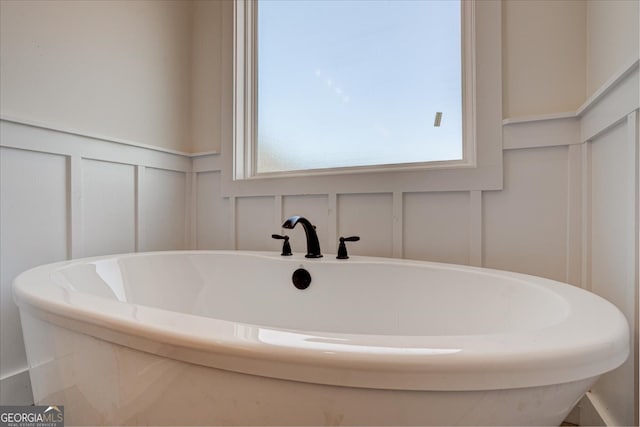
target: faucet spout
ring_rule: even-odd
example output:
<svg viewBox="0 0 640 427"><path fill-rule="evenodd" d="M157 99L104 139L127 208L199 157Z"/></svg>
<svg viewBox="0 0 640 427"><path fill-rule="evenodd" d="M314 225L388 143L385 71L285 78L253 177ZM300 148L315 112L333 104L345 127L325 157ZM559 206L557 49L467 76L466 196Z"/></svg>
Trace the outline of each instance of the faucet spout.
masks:
<svg viewBox="0 0 640 427"><path fill-rule="evenodd" d="M307 242L307 254L304 256L307 258L320 258L324 255L321 254L320 246L317 234L315 228L306 218L299 216L292 216L285 221L282 227L288 229L293 229L298 223L302 224L305 231Z"/></svg>

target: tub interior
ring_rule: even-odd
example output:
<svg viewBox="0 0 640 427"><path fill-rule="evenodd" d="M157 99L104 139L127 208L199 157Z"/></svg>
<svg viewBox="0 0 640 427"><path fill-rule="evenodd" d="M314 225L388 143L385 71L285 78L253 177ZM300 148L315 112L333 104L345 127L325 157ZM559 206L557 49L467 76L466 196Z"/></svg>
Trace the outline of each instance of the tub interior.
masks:
<svg viewBox="0 0 640 427"><path fill-rule="evenodd" d="M130 304L148 306L193 315L277 328L355 334L422 336L496 334L512 333L545 328L563 320L569 312L569 305L561 296L539 284L490 271L466 270L443 264L396 263L354 258L344 261L327 258L312 260L237 252L233 253L211 253L157 254L117 257L69 266L53 273L54 283L75 292L81 292ZM298 268L306 268L312 276L311 286L304 290L298 290L292 285L291 275Z"/></svg>

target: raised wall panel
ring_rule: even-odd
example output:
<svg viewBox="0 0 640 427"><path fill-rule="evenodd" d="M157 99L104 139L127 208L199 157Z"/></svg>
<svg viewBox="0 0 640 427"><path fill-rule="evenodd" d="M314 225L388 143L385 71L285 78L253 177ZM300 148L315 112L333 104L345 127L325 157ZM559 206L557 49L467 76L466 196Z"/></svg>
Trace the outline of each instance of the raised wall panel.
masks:
<svg viewBox="0 0 640 427"><path fill-rule="evenodd" d="M220 172L205 172L196 174L196 195L197 199L196 204L196 222L197 226L196 249L230 249L230 242L231 234L228 224L230 224L229 211L229 198L221 198L220 189Z"/></svg>
<svg viewBox="0 0 640 427"><path fill-rule="evenodd" d="M185 192L186 184L186 173L150 168L146 168L141 193L142 200L141 223L142 229L140 251L177 250L185 248L186 196Z"/></svg>
<svg viewBox="0 0 640 427"><path fill-rule="evenodd" d="M0 341L0 405L13 404L27 405L33 403L18 311L13 302L10 283L18 273L34 266L71 258L120 252L133 252L136 248L136 240L141 238L141 226L146 220L136 215L143 210L144 188L145 172L151 167L181 171L187 173L191 171L192 159L187 156L133 144L80 134L72 129L52 129L26 122L7 120L3 117L0 121ZM186 209L187 193L183 184L181 209ZM153 183L153 170L150 176Z"/></svg>
<svg viewBox="0 0 640 427"><path fill-rule="evenodd" d="M338 236L346 237L356 235L361 237L360 242L348 243L348 254L373 256L392 257L393 231L393 194L386 193L384 194L362 194L340 195L338 199ZM337 251L337 247L332 250Z"/></svg>
<svg viewBox="0 0 640 427"><path fill-rule="evenodd" d="M131 165L84 159L82 163L82 229L84 256L93 256L109 254L134 252L135 246L135 167Z"/></svg>
<svg viewBox="0 0 640 427"><path fill-rule="evenodd" d="M299 195L283 197L282 215L282 219L277 221L276 225L281 225L285 218L295 215L299 215L305 217L315 225L322 252L325 253L335 253L335 248L333 243L329 237L335 235L335 230L330 230L330 225L328 219L328 197L325 195ZM278 233L283 232L290 236L290 241L293 253L306 253L306 239L304 231L301 225L297 225L293 230L286 230L278 228L273 232ZM269 247L273 248L274 244Z"/></svg>
<svg viewBox="0 0 640 427"><path fill-rule="evenodd" d="M278 244L270 236L281 231L274 228L275 217L274 210L274 198L261 196L259 197L244 197L236 199L235 213L236 241L236 248L240 250L278 250Z"/></svg>
<svg viewBox="0 0 640 427"><path fill-rule="evenodd" d="M635 293L634 274L635 262L633 258L635 241L632 231L635 227L634 208L633 204L635 200L633 182L635 174L627 159L632 155L627 139L627 127L624 123L612 129L593 142L591 151L591 290L615 304L627 316L633 337L634 319L634 307L637 302ZM595 386L593 390L608 408L611 413L617 415L616 424L621 425L634 425L634 408L633 401L625 396L634 388L634 360L633 351L626 363L616 370L603 376ZM634 348L632 338L629 345Z"/></svg>
<svg viewBox="0 0 640 427"><path fill-rule="evenodd" d="M403 243L404 251L404 258L450 263L469 264L469 192L444 192L442 193L408 193L404 195L404 211L403 215L404 231Z"/></svg>
<svg viewBox="0 0 640 427"><path fill-rule="evenodd" d="M504 152L504 190L496 192L483 192L484 248L484 266L494 268L536 275L562 281L566 279L568 179L568 147L551 147L534 149L510 150Z"/></svg>
<svg viewBox="0 0 640 427"><path fill-rule="evenodd" d="M0 148L0 334L0 360L2 377L7 377L27 368L27 364L17 306L13 302L13 296L11 286L13 280L19 273L38 265L64 260L68 256L67 201L67 157L7 148ZM2 396L2 404L25 404L30 402L11 401L18 396Z"/></svg>

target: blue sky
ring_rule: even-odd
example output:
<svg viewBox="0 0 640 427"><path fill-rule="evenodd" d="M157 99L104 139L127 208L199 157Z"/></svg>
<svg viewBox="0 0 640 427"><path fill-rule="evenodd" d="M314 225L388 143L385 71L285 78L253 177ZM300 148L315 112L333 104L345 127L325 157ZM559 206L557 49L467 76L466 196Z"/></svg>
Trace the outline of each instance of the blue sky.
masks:
<svg viewBox="0 0 640 427"><path fill-rule="evenodd" d="M363 0L347 1L309 0L265 0L258 2L258 86L259 172L287 169L299 169L457 159L462 157L460 33L460 2L451 0L439 1ZM432 125L437 111L443 112L442 125L437 128Z"/></svg>

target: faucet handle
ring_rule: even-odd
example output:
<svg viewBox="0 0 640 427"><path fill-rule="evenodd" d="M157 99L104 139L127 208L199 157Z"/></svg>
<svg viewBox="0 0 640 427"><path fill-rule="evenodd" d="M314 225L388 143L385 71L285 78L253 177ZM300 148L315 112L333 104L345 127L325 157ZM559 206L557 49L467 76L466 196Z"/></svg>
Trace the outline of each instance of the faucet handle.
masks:
<svg viewBox="0 0 640 427"><path fill-rule="evenodd" d="M338 249L337 259L347 259L349 258L346 247L345 242L352 242L359 241L361 237L357 236L353 236L349 237L340 237L339 240L340 241Z"/></svg>
<svg viewBox="0 0 640 427"><path fill-rule="evenodd" d="M289 241L289 236L285 235L272 234L271 238L279 240L284 240L281 256L291 256L292 254L291 247Z"/></svg>

